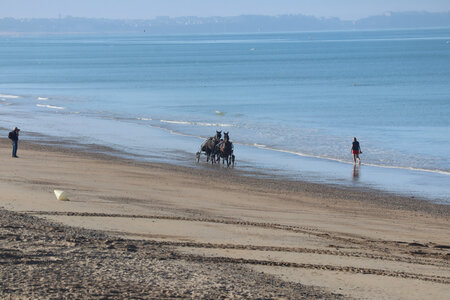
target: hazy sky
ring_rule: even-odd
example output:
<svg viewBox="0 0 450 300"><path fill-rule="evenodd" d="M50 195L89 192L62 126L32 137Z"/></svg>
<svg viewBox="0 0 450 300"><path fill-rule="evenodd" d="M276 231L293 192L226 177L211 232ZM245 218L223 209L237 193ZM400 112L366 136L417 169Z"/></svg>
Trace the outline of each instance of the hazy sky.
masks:
<svg viewBox="0 0 450 300"><path fill-rule="evenodd" d="M233 16L247 14L277 15L282 14L303 14L324 17L336 16L342 19L352 20L368 16L381 14L390 11L416 11L445 12L450 11L450 0L0 0L0 17L33 18L66 16L106 18L149 19L158 16L169 16L173 17L182 16Z"/></svg>

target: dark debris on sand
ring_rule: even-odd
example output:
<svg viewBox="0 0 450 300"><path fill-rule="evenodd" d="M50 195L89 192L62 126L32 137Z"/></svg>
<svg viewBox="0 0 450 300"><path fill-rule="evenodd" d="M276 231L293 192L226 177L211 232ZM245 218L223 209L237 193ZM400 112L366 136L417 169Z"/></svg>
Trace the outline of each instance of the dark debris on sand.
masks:
<svg viewBox="0 0 450 300"><path fill-rule="evenodd" d="M0 299L10 299L128 299L183 298L208 299L342 299L342 295L331 294L312 287L286 282L269 275L250 270L246 266L216 262L192 260L185 254L178 253L174 248L133 240L127 240L105 234L101 232L60 225L30 215L16 213L0 209Z"/></svg>

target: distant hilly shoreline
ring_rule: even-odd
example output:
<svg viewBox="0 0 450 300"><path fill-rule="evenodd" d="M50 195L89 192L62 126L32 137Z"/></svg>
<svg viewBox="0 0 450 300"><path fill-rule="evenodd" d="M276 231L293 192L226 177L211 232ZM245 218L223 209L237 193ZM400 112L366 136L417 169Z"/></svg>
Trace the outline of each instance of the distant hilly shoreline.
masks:
<svg viewBox="0 0 450 300"><path fill-rule="evenodd" d="M179 17L175 18L165 17L159 17L147 20L125 20L70 17L47 19L28 19L0 18L0 33L4 34L11 33L133 33L164 34L177 34L200 33L206 34L223 33L271 32L309 31L332 30L362 30L423 28L450 27L450 12L439 13L419 12L389 12L381 15L364 18L354 21L347 21L336 18L320 18L303 15L282 15L278 16L246 15L231 17Z"/></svg>

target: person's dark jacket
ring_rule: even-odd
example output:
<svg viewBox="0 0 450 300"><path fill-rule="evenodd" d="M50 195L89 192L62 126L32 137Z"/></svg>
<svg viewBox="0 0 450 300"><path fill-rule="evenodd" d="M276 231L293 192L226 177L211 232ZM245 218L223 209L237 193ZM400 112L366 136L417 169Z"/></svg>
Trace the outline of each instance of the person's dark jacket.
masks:
<svg viewBox="0 0 450 300"><path fill-rule="evenodd" d="M11 131L8 136L10 140L11 139L13 141L18 141L18 135L16 131Z"/></svg>

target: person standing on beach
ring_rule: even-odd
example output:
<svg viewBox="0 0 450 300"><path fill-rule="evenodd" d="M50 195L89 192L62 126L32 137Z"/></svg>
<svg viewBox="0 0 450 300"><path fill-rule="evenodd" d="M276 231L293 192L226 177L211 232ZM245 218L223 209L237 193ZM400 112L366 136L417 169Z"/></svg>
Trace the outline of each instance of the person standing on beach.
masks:
<svg viewBox="0 0 450 300"><path fill-rule="evenodd" d="M354 164L356 164L356 160L357 158L360 165L361 163L361 161L359 157L359 154L363 154L362 153L359 142L357 140L355 136L353 139L352 145L351 152L353 154L353 158Z"/></svg>
<svg viewBox="0 0 450 300"><path fill-rule="evenodd" d="M19 133L20 129L16 127L15 127L13 131L9 132L9 136L8 134L9 139L11 139L12 143L12 157L14 158L18 158L17 153L18 145Z"/></svg>

